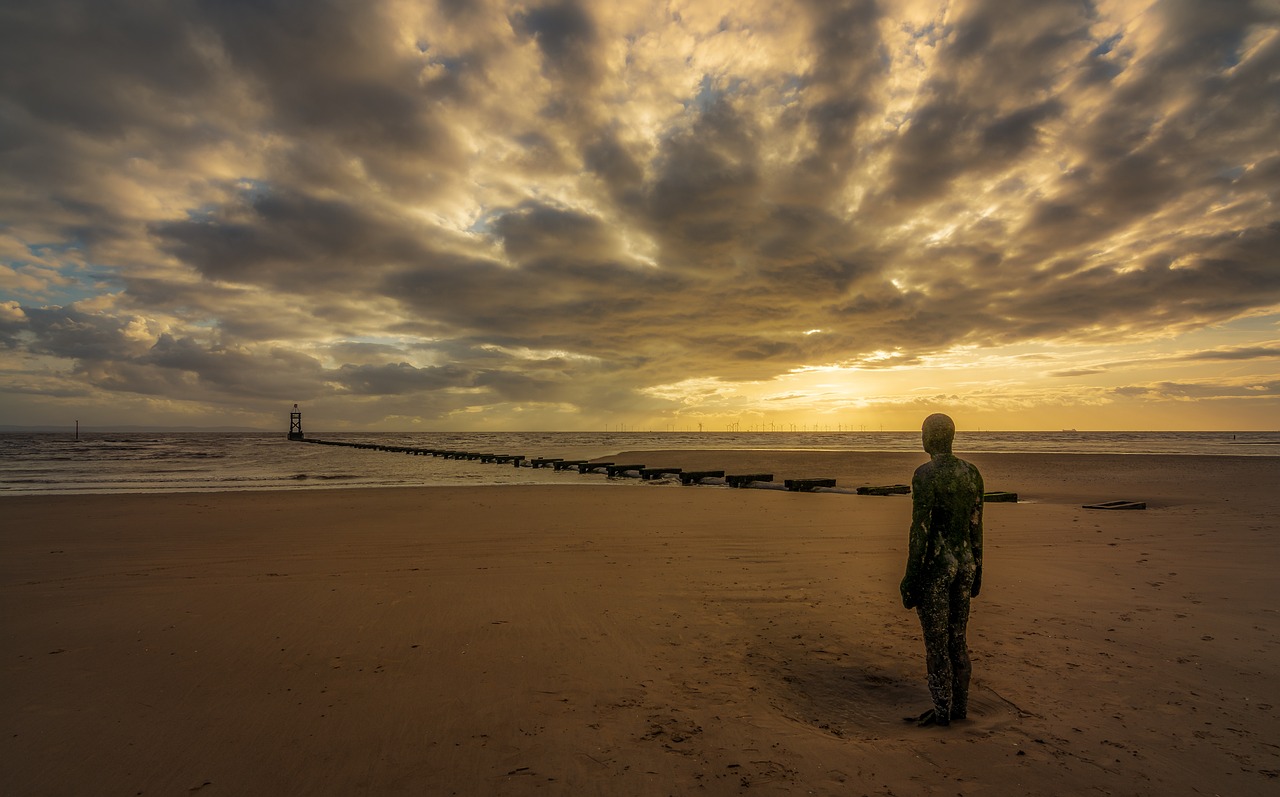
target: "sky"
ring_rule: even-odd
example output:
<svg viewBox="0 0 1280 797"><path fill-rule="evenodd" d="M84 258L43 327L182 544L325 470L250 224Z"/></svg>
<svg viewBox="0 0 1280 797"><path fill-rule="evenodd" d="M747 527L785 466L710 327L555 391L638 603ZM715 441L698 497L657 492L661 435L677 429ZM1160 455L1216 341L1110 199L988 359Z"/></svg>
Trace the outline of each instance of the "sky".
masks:
<svg viewBox="0 0 1280 797"><path fill-rule="evenodd" d="M510 2L499 0L17 0L0 5L0 425L237 425L285 429L295 401L310 428L338 430L586 430L917 429L925 414L945 411L965 430L1277 430L1280 417L1280 0L909 0Z"/></svg>

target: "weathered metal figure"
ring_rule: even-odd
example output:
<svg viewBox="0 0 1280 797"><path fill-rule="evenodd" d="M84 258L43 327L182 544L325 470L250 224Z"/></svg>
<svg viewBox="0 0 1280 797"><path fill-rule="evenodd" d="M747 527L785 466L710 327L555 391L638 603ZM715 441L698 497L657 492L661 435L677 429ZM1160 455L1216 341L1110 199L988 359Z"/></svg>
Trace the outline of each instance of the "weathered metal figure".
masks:
<svg viewBox="0 0 1280 797"><path fill-rule="evenodd" d="M947 725L953 720L966 718L971 667L965 638L971 598L977 596L981 588L983 481L976 467L952 454L955 425L945 414L934 414L925 419L922 429L923 446L932 459L917 469L912 482L913 508L906 573L900 587L904 607L918 609L926 649L927 680L934 707L918 717L909 718L921 725Z"/></svg>

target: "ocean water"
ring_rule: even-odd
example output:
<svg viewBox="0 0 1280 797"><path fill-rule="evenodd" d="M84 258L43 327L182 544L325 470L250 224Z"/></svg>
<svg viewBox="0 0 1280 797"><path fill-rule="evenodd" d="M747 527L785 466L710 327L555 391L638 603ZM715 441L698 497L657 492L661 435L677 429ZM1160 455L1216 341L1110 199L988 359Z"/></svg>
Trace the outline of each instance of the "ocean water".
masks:
<svg viewBox="0 0 1280 797"><path fill-rule="evenodd" d="M297 444L281 433L129 433L82 433L78 442L73 435L57 433L0 433L0 496L30 494L126 493L435 485L519 484L584 484L577 472L563 472L332 446ZM685 449L827 450L921 452L918 432L572 433L306 433L313 439L583 459L630 450ZM958 453L1032 452L1252 456L1280 456L1280 432L960 432L955 446Z"/></svg>

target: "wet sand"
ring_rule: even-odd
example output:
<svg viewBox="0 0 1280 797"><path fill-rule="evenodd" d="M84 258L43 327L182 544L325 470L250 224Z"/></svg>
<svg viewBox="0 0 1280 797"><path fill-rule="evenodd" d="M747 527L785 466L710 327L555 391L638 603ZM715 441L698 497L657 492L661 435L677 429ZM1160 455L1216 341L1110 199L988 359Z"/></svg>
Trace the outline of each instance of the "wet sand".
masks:
<svg viewBox="0 0 1280 797"><path fill-rule="evenodd" d="M1279 458L974 455L990 490L1016 490L1026 502L988 505L984 593L975 601L969 630L975 675L970 721L920 730L900 720L929 706L917 620L897 602L911 499L642 484L509 487L3 498L0 534L0 792L7 794L993 794L1273 794L1280 785ZM648 452L625 457L651 465L776 471L776 478L835 476L848 485L906 482L924 454ZM1147 511L1099 513L1078 504L1113 499L1147 500Z"/></svg>

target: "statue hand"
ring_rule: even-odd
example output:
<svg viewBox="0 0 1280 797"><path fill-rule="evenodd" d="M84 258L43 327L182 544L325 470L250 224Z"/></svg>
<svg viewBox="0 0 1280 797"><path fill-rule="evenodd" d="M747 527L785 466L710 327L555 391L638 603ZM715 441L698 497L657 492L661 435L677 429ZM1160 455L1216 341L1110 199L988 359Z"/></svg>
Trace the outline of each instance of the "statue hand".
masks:
<svg viewBox="0 0 1280 797"><path fill-rule="evenodd" d="M918 601L914 587L908 579L904 578L900 586L903 606L907 609L913 609L918 605Z"/></svg>

